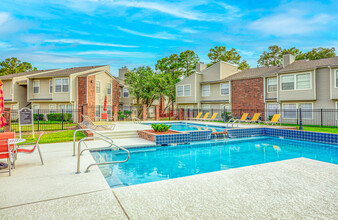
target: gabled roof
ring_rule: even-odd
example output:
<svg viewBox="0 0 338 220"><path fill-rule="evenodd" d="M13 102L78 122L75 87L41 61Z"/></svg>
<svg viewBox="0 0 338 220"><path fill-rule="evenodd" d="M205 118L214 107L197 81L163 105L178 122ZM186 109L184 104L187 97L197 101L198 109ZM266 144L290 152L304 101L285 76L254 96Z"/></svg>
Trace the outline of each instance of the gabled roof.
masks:
<svg viewBox="0 0 338 220"><path fill-rule="evenodd" d="M337 66L338 66L338 57L333 57L331 58L326 58L315 60L299 60L295 61L289 65L285 67L281 70L280 69L279 73L293 72L297 71L308 70L320 67Z"/></svg>
<svg viewBox="0 0 338 220"><path fill-rule="evenodd" d="M12 79L16 77L28 76L34 74L50 71L56 70L58 69L51 69L47 70L41 70L31 71L18 73L14 74L4 75L0 76L0 79L3 80Z"/></svg>
<svg viewBox="0 0 338 220"><path fill-rule="evenodd" d="M102 65L98 66L93 66L77 67L60 70L50 72L29 77L30 78L46 78L62 76L67 76L81 72L90 70L102 67L107 65Z"/></svg>
<svg viewBox="0 0 338 220"><path fill-rule="evenodd" d="M276 76L278 71L282 69L282 67L278 66L272 66L268 67L263 67L246 69L238 72L223 79L222 81L224 80L226 81L231 80L235 80L252 78L267 77L272 76Z"/></svg>

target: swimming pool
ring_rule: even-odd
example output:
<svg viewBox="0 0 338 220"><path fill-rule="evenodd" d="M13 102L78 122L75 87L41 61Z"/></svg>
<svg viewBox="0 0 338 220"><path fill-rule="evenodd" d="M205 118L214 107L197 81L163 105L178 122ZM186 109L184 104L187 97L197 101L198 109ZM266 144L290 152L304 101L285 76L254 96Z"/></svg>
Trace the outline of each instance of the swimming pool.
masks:
<svg viewBox="0 0 338 220"><path fill-rule="evenodd" d="M180 131L192 131L205 130L209 130L219 132L225 131L223 130L228 128L225 126L218 126L203 124L196 123L178 122L164 122L166 123L161 123L163 124L172 125L171 130ZM149 125L151 124L149 123L144 123Z"/></svg>
<svg viewBox="0 0 338 220"><path fill-rule="evenodd" d="M161 147L146 147L130 149L131 155L130 160L125 163L99 167L104 175L109 185L113 188L176 178L241 167L295 158L302 157L331 163L338 164L338 146L318 143L264 136L250 138L241 138L229 140L225 139L216 141L198 142L186 145L169 146ZM127 154L120 151L98 151L92 153L95 160L100 161L123 160Z"/></svg>

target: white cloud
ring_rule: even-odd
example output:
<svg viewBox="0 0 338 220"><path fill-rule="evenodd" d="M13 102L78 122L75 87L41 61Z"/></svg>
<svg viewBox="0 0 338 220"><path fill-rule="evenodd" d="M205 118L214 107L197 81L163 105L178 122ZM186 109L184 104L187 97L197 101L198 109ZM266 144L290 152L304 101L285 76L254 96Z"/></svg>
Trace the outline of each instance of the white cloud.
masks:
<svg viewBox="0 0 338 220"><path fill-rule="evenodd" d="M111 1L110 3L111 5L128 7L146 9L156 11L180 18L183 18L191 20L209 20L207 16L204 16L204 14L200 12L189 10L180 6L181 4L174 3L158 2L132 1Z"/></svg>
<svg viewBox="0 0 338 220"><path fill-rule="evenodd" d="M0 12L0 27L7 22L10 18L10 14L5 12Z"/></svg>
<svg viewBox="0 0 338 220"><path fill-rule="evenodd" d="M311 33L320 30L325 29L327 23L333 20L330 15L324 14L319 14L311 17L297 10L291 10L285 13L273 15L261 18L249 24L248 28L254 30L261 32L265 34L279 36L298 35Z"/></svg>
<svg viewBox="0 0 338 220"><path fill-rule="evenodd" d="M97 51L87 51L75 53L78 55L113 55L120 56L137 57L143 58L146 57L154 57L154 55L150 53L140 52L134 52L118 51L114 51L101 50Z"/></svg>
<svg viewBox="0 0 338 220"><path fill-rule="evenodd" d="M151 38L162 39L171 40L178 39L176 38L179 36L175 35L165 32L161 32L153 34L149 34L136 31L124 28L118 26L117 29L121 30L121 31L135 35Z"/></svg>
<svg viewBox="0 0 338 220"><path fill-rule="evenodd" d="M77 39L48 39L44 41L46 42L53 43L73 44L90 45L100 46L117 47L134 48L139 46L126 45L116 44L107 43L97 42L83 40Z"/></svg>

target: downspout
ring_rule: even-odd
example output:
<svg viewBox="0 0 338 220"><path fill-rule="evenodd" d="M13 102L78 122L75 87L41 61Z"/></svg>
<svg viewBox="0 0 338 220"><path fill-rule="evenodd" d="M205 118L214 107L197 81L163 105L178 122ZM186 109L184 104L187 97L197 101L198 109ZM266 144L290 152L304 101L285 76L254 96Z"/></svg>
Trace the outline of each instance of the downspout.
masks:
<svg viewBox="0 0 338 220"><path fill-rule="evenodd" d="M313 85L314 99L315 100L317 100L317 96L316 87L317 89L316 84L316 68L314 68L314 70L313 83L312 81Z"/></svg>
<svg viewBox="0 0 338 220"><path fill-rule="evenodd" d="M266 77L263 77L263 99L264 105L265 111L264 109L265 115L264 113L265 117L265 121L267 116L266 108L267 110L266 101L266 84L265 86L266 82Z"/></svg>
<svg viewBox="0 0 338 220"><path fill-rule="evenodd" d="M332 70L331 66L328 66L328 67L330 71L329 74L330 72L329 76L330 80L329 79L330 89L330 98L332 101L333 97L333 93L332 95L333 91L332 93L333 88L332 88L334 84L334 79L333 82L331 82L332 78L333 80L334 78L334 71L332 75Z"/></svg>

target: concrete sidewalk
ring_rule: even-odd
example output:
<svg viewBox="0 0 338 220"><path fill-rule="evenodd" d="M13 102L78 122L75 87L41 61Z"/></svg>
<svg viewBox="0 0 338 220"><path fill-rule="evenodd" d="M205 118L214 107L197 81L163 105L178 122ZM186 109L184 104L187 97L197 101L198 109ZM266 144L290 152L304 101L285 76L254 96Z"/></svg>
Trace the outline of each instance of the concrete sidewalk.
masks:
<svg viewBox="0 0 338 220"><path fill-rule="evenodd" d="M41 144L42 153L45 161L45 166L41 165L37 151L33 154L20 154L17 162L17 166L10 178L7 173L0 173L0 219L166 219L265 219L284 218L288 219L311 218L338 219L338 169L337 165L301 158L222 171L125 187L111 190L97 167L93 167L90 173L75 174L76 166L76 157L72 156L72 143L60 143L58 144ZM81 158L82 172L87 165L94 162L89 152L85 152Z"/></svg>

